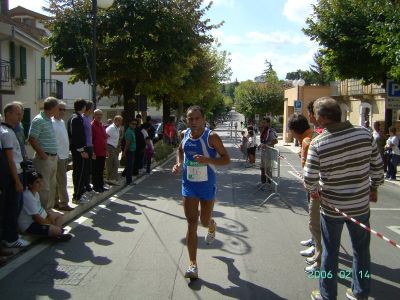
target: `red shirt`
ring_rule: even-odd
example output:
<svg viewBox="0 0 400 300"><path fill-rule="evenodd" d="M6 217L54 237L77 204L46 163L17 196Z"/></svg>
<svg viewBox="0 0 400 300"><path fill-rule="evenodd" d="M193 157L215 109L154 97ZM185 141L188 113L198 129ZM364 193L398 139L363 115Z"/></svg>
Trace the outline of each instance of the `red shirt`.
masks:
<svg viewBox="0 0 400 300"><path fill-rule="evenodd" d="M92 140L94 152L96 156L102 157L106 157L107 141L107 136L106 131L102 123L95 120L93 120L91 124L92 132Z"/></svg>

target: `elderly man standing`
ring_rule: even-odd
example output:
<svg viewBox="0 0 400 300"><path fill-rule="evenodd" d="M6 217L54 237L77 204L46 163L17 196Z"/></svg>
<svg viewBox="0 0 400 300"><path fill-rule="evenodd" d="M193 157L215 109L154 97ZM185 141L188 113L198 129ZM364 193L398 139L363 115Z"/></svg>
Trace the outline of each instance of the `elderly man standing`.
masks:
<svg viewBox="0 0 400 300"><path fill-rule="evenodd" d="M109 189L104 186L104 180L103 175L107 153L107 135L106 130L102 122L103 112L99 109L94 110L94 119L91 124L92 134L92 141L95 158L93 161L92 174L92 182L94 191L101 193Z"/></svg>
<svg viewBox="0 0 400 300"><path fill-rule="evenodd" d="M122 116L116 115L114 118L114 122L106 128L106 132L108 137L107 140L107 147L108 157L106 161L107 178L107 182L111 184L118 185L118 168L119 164L118 157L120 151L119 146L120 131L120 127L122 124Z"/></svg>
<svg viewBox="0 0 400 300"><path fill-rule="evenodd" d="M67 168L69 153L69 140L68 135L63 118L65 114L66 108L66 103L61 101L60 100L57 112L52 119L53 127L55 132L58 148L57 152L58 156L57 169L56 179L57 185L56 184L55 207L58 209L66 211L70 211L74 209L69 206L69 196L67 190Z"/></svg>
<svg viewBox="0 0 400 300"><path fill-rule="evenodd" d="M39 192L42 205L45 209L50 209L54 207L55 192L57 183L56 181L56 177L58 158L57 152L58 150L57 142L55 133L51 119L58 111L58 107L59 101L53 97L49 97L44 100L44 111L40 112L32 121L28 136L29 136L28 140L35 151L35 155L33 161L33 163L37 171L43 175L43 186L41 191Z"/></svg>
<svg viewBox="0 0 400 300"><path fill-rule="evenodd" d="M352 289L347 290L346 295L348 299L367 299L370 292L370 233L366 230L337 213L332 207L335 207L348 215L369 226L370 210L369 201L377 202L377 187L383 183L383 167L382 160L372 135L366 128L353 126L349 121L341 122L341 111L337 102L329 97L324 97L316 100L314 104L314 111L318 124L324 128L323 132L311 142L304 170L304 185L311 194L311 198L319 198L321 202L321 228L323 253L322 251L321 273L326 275L320 277L320 290L312 291L311 299L337 299L337 283L338 257L342 230L345 222L350 235L353 250Z"/></svg>
<svg viewBox="0 0 400 300"><path fill-rule="evenodd" d="M0 218L3 222L2 226L3 232L1 237L3 244L7 247L16 247L21 248L29 245L29 242L18 237L17 224L18 216L22 208L23 176L23 171L21 165L23 157L19 142L14 131L22 119L23 111L21 103L17 102L8 103L4 108L4 123L2 123L0 130L0 140L8 165L8 169L0 172L10 173L9 174L11 178L4 178L3 180L8 182L9 186L5 186L2 192L3 205Z"/></svg>

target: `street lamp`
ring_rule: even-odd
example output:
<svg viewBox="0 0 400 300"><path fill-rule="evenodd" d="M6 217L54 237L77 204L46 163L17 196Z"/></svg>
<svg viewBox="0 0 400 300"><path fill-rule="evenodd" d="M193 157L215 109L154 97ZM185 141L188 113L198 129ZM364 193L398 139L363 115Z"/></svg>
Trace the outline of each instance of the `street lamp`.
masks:
<svg viewBox="0 0 400 300"><path fill-rule="evenodd" d="M92 32L92 55L93 59L92 64L92 99L94 107L95 110L97 105L96 92L97 87L96 72L96 42L97 14L97 7L99 7L105 9L109 8L112 4L113 4L114 0L92 0L92 12L93 22L92 27L93 25Z"/></svg>

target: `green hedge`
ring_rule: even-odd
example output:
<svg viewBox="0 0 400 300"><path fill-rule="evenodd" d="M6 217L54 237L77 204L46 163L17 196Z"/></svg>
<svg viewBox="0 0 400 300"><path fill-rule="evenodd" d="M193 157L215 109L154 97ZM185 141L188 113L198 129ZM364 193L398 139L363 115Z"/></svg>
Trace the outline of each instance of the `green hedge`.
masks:
<svg viewBox="0 0 400 300"><path fill-rule="evenodd" d="M154 144L154 157L155 161L159 161L163 160L169 156L174 150L173 146L166 144L162 141L161 140Z"/></svg>

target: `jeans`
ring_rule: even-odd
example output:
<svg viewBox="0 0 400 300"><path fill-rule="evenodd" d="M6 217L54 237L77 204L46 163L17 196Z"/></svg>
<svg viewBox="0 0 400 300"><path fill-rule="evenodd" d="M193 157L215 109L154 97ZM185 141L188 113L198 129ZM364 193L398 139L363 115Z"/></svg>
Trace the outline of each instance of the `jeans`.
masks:
<svg viewBox="0 0 400 300"><path fill-rule="evenodd" d="M370 290L370 232L364 229L358 225L344 218L332 218L321 214L320 218L321 220L322 244L323 249L321 267L321 274L329 274L329 276L320 276L319 284L321 296L326 300L336 299L337 295L337 286L338 258L341 235L344 223L346 223L350 235L353 251L352 276L352 291L357 296L364 297L368 297ZM369 227L369 221L370 213L354 218Z"/></svg>
<svg viewBox="0 0 400 300"><path fill-rule="evenodd" d="M397 167L398 163L400 159L400 156L395 154L390 154L388 162L388 168L386 178L396 179Z"/></svg>
<svg viewBox="0 0 400 300"><path fill-rule="evenodd" d="M125 171L126 183L128 184L132 183L132 179L133 169L135 157L135 151L127 151L126 154L126 166Z"/></svg>

